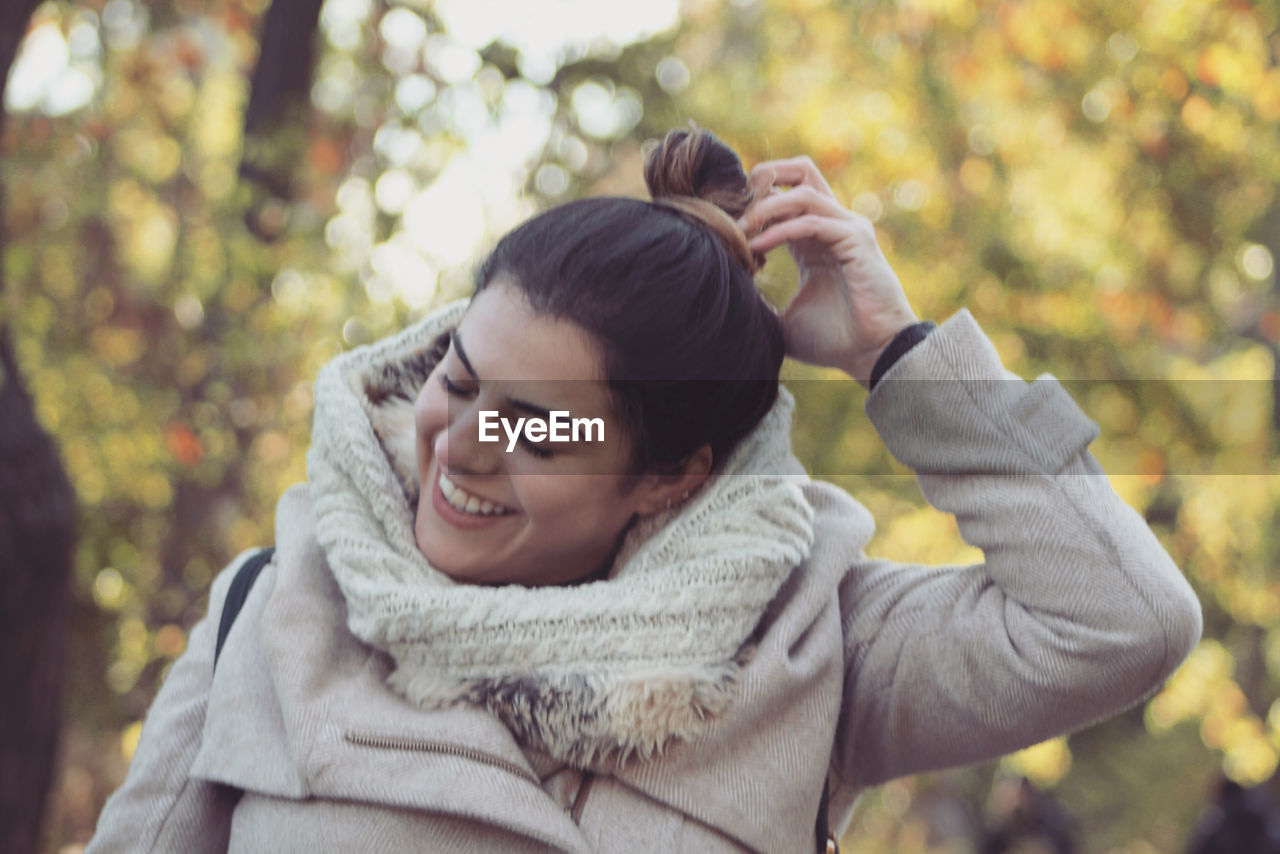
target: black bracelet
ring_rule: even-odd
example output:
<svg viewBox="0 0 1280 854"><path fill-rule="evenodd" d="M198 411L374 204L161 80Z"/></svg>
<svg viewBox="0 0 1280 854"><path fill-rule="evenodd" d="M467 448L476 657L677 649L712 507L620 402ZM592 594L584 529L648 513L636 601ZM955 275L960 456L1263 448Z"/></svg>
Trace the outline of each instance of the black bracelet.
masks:
<svg viewBox="0 0 1280 854"><path fill-rule="evenodd" d="M932 321L922 321L906 327L898 332L882 352L874 366L869 379L869 389L873 389L886 372L904 355L928 336L938 325Z"/></svg>

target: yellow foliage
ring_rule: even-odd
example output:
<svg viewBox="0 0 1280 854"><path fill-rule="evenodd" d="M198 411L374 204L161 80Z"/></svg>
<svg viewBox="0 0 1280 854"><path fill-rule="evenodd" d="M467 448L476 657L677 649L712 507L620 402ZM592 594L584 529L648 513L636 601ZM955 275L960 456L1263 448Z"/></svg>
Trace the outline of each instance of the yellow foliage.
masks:
<svg viewBox="0 0 1280 854"><path fill-rule="evenodd" d="M1259 120L1270 123L1280 119L1280 69L1273 69L1267 71L1260 81L1258 87L1252 96L1253 109Z"/></svg>
<svg viewBox="0 0 1280 854"><path fill-rule="evenodd" d="M49 245L40 254L39 270L43 291L63 302L73 299L77 291L77 272L73 267L73 257L65 246Z"/></svg>
<svg viewBox="0 0 1280 854"><path fill-rule="evenodd" d="M1200 95L1191 95L1183 104L1181 111L1181 117L1184 124L1194 133L1201 135L1207 135L1214 123L1215 113L1214 108L1206 98Z"/></svg>
<svg viewBox="0 0 1280 854"><path fill-rule="evenodd" d="M238 69L228 65L219 68L205 77L198 91L190 133L190 141L197 155L206 160L224 160L235 157L239 152L242 140L240 116L247 97L246 81Z"/></svg>
<svg viewBox="0 0 1280 854"><path fill-rule="evenodd" d="M145 343L141 335L137 330L127 327L114 327L105 326L95 329L90 336L90 343L96 354L108 364L119 366L127 365L137 360L145 350Z"/></svg>
<svg viewBox="0 0 1280 854"><path fill-rule="evenodd" d="M1208 639L1202 641L1147 707L1147 723L1152 730L1158 732L1167 730L1184 719L1205 717L1212 703L1220 708L1225 701L1238 707L1243 696L1231 680L1235 661L1218 640Z"/></svg>
<svg viewBox="0 0 1280 854"><path fill-rule="evenodd" d="M986 193L991 184L993 174L993 170L989 162L983 158L970 156L966 158L959 171L959 176L962 186L970 193L976 196L980 196Z"/></svg>
<svg viewBox="0 0 1280 854"><path fill-rule="evenodd" d="M1158 535L1205 596L1209 636L1145 709L1151 732L1210 752L1234 780L1256 783L1274 770L1280 743L1280 703L1263 721L1249 709L1233 653L1258 636L1267 672L1247 685L1254 703L1280 679L1280 585L1275 528L1280 489L1268 390L1278 319L1264 217L1275 205L1280 73L1271 54L1274 9L1222 0L1153 0L1088 9L1069 0L910 0L884 5L795 0L701 4L652 56L677 56L690 70L689 86L674 96L654 90L647 46L590 62L601 79L645 93L643 124L616 147L583 143L573 117L558 104L549 147L584 146L576 178L616 168L674 115L692 115L736 144L747 162L806 153L818 161L842 202L875 218L883 246L921 316L940 320L969 305L1012 370L1164 381L1087 390L1080 403L1104 430L1095 448L1123 499L1154 518ZM374 40L343 52L345 75L358 83L359 110L297 130L334 162L291 202L288 230L271 246L245 235L238 167L255 27L266 0L251 0L227 16L221 4L148 19L136 48L104 47L102 100L73 117L13 115L5 218L14 228L4 260L18 349L42 422L55 434L88 525L77 558L79 591L114 620L120 639L103 664L111 691L153 692L157 667L181 652L196 603L224 554L269 541L271 503L287 482L304 478L312 377L344 345L393 328L424 308L370 298L360 253L393 241L398 224L357 222L350 256L335 260L319 233L344 179L375 187L388 162L368 145L385 118L377 91L393 87ZM856 478L859 497L877 514L876 555L933 564L979 562L950 517L924 506L908 477ZM853 851L937 851L912 803L915 780L890 784L847 846ZM845 414L811 442L833 467L893 465L857 411L815 398L815 411ZM433 105L397 120L422 137L421 187L460 153L479 149ZM1005 765L1049 786L1087 779L1092 756L1058 738L1006 758ZM199 531L179 530L170 506L178 484L216 495ZM216 28L225 50L169 60L175 32L192 25ZM1168 826L1144 840L1109 837L1110 825L1088 827L1097 850L1175 850ZM188 543L177 590L157 557L175 542ZM772 260L765 276L772 296L794 289L794 269ZM466 292L468 276L441 269L438 298ZM132 756L140 727L111 722L125 758ZM504 86L490 86L479 124L497 120ZM527 197L512 203L507 219L536 204Z"/></svg>
<svg viewBox="0 0 1280 854"><path fill-rule="evenodd" d="M1026 777L1040 786L1052 786L1062 779L1070 770L1072 757L1066 736L1051 739L1009 755L1002 760L1001 765L1012 772Z"/></svg>
<svg viewBox="0 0 1280 854"><path fill-rule="evenodd" d="M945 564L969 564L983 562L982 550L962 542L954 518L929 506L923 506L897 516L881 527L867 550L869 554L888 557L900 561L938 565Z"/></svg>
<svg viewBox="0 0 1280 854"><path fill-rule="evenodd" d="M140 740L142 725L142 721L138 721L129 725L121 732L120 739L120 749L122 757L128 762L132 760Z"/></svg>
<svg viewBox="0 0 1280 854"><path fill-rule="evenodd" d="M171 623L163 626L156 633L154 645L157 653L167 658L176 658L184 651L186 642L186 633L178 626Z"/></svg>
<svg viewBox="0 0 1280 854"><path fill-rule="evenodd" d="M169 481L164 475L158 472L151 472L137 479L134 494L143 505L154 510L160 510L169 506L172 502L173 494Z"/></svg>
<svg viewBox="0 0 1280 854"><path fill-rule="evenodd" d="M1262 724L1256 717L1249 716L1235 719L1227 726L1224 738L1225 754L1223 762L1223 771L1229 777L1244 786L1253 786L1264 782L1271 777L1280 762L1280 757L1275 746L1268 740Z"/></svg>
<svg viewBox="0 0 1280 854"><path fill-rule="evenodd" d="M195 101L195 88L185 74L172 74L166 76L160 81L158 103L169 122L175 123L185 118L190 111Z"/></svg>
<svg viewBox="0 0 1280 854"><path fill-rule="evenodd" d="M143 126L140 122L119 131L114 140L115 157L151 183L160 184L172 178L181 164L182 150L179 142L156 128Z"/></svg>
<svg viewBox="0 0 1280 854"><path fill-rule="evenodd" d="M177 216L173 209L159 200L134 180L120 179L112 184L109 190L107 204L112 226L120 245L122 260L139 279L151 283L158 282L168 272L177 239Z"/></svg>
<svg viewBox="0 0 1280 854"><path fill-rule="evenodd" d="M97 604L105 609L114 610L121 606L124 590L124 584L119 572L109 566L99 571L95 579L93 589L94 597Z"/></svg>

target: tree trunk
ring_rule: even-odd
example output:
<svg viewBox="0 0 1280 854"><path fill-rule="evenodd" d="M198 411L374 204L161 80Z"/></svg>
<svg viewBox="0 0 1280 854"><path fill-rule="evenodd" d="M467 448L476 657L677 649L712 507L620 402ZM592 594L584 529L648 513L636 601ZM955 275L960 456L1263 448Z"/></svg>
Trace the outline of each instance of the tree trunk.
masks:
<svg viewBox="0 0 1280 854"><path fill-rule="evenodd" d="M75 499L53 443L36 422L32 402L19 373L13 344L4 320L0 316L0 685L4 686L0 694L0 851L26 854L37 850L47 792L52 779L61 715L61 694L69 588L74 543ZM4 90L10 68L38 0L0 1L0 93ZM0 215L0 251L4 249L3 219ZM0 263L0 299L4 293L3 267ZM3 109L0 105L0 134L3 130Z"/></svg>
<svg viewBox="0 0 1280 854"><path fill-rule="evenodd" d="M0 331L0 444L0 683L5 686L0 704L0 850L17 854L36 851L46 793L51 781L59 726L66 623L75 516L74 494L61 467L55 447L35 421L30 397L22 385L8 333Z"/></svg>
<svg viewBox="0 0 1280 854"><path fill-rule="evenodd" d="M252 198L245 216L246 225L261 239L269 241L278 236L285 226L286 203L292 198L292 180L305 151L307 117L309 113L316 35L322 0L274 0L264 15L260 41L259 59L252 78L250 96L244 119L244 143L240 174L252 187Z"/></svg>

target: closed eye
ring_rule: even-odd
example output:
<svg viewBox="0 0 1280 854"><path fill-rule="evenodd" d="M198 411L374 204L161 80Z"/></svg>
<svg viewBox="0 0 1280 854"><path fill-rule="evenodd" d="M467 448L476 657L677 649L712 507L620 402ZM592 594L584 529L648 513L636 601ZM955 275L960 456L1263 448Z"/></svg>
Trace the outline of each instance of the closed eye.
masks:
<svg viewBox="0 0 1280 854"><path fill-rule="evenodd" d="M530 454L538 458L547 459L554 456L554 452L548 448L542 445L534 443L528 439L526 435L522 431L520 439L520 442Z"/></svg>
<svg viewBox="0 0 1280 854"><path fill-rule="evenodd" d="M457 397L469 397L472 393L472 391L456 384L442 371L439 376L441 385L449 395Z"/></svg>
<svg viewBox="0 0 1280 854"><path fill-rule="evenodd" d="M463 387L454 382L442 371L439 375L439 383L448 395L461 398L468 398L474 394L474 390ZM554 452L543 445L530 441L522 430L519 440L520 444L533 456L542 459L548 459L554 456Z"/></svg>

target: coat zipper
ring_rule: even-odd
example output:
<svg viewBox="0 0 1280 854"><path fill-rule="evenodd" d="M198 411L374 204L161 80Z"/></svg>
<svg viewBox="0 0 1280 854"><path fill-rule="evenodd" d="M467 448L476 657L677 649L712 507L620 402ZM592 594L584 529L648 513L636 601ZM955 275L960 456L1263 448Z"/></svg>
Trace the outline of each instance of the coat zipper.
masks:
<svg viewBox="0 0 1280 854"><path fill-rule="evenodd" d="M398 736L370 735L348 731L344 733L345 740L359 746L383 749L433 752L463 758L502 769L536 785L540 785L540 781L532 773L512 762L487 752L439 741Z"/></svg>

